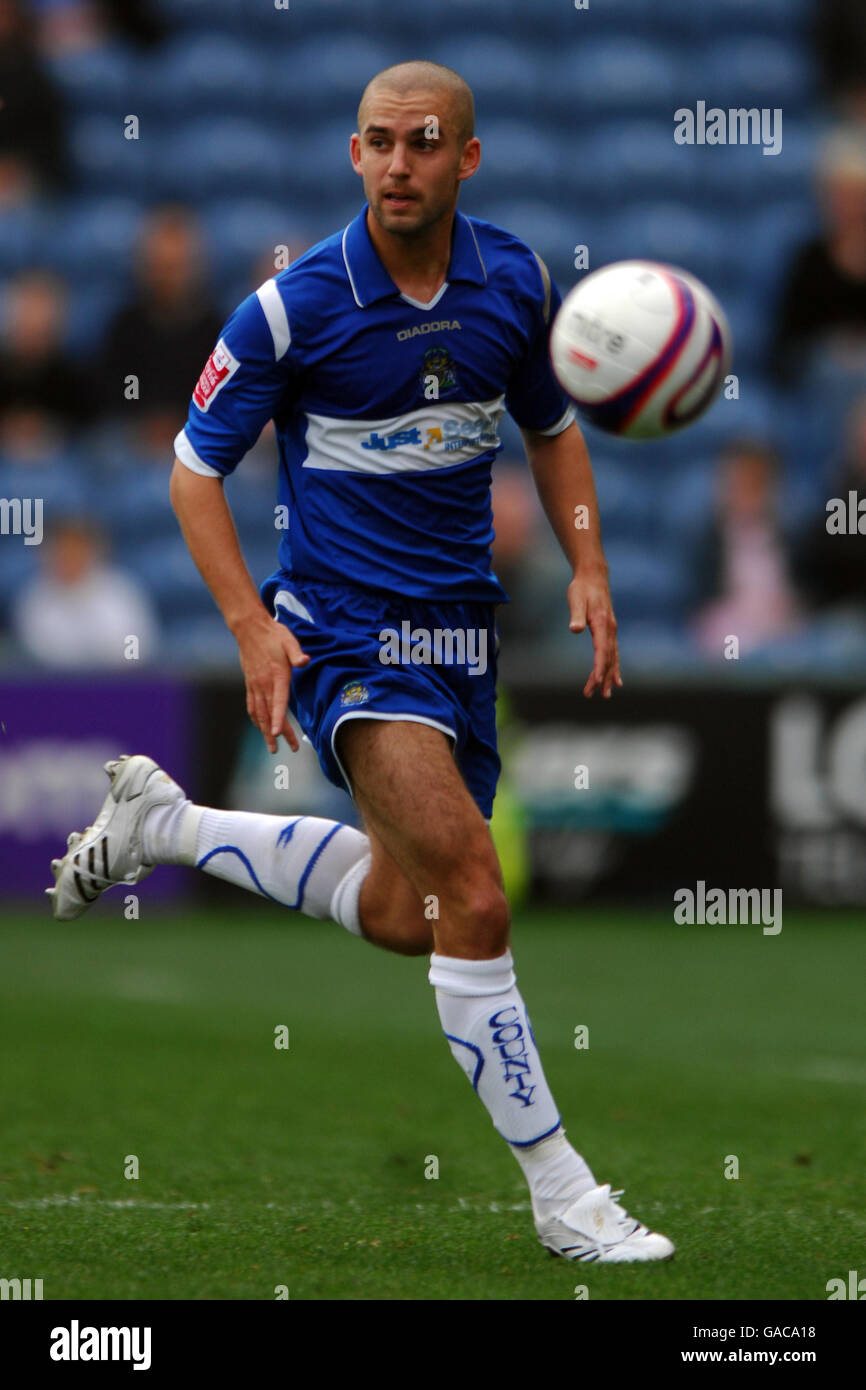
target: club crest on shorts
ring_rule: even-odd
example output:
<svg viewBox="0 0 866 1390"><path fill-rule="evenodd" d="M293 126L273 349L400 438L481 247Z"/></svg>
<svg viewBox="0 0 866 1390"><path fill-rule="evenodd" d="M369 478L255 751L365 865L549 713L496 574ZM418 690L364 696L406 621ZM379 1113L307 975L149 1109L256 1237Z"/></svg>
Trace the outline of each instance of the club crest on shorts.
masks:
<svg viewBox="0 0 866 1390"><path fill-rule="evenodd" d="M369 700L369 690L364 684L358 681L350 681L343 686L340 693L340 703L342 707L361 705Z"/></svg>

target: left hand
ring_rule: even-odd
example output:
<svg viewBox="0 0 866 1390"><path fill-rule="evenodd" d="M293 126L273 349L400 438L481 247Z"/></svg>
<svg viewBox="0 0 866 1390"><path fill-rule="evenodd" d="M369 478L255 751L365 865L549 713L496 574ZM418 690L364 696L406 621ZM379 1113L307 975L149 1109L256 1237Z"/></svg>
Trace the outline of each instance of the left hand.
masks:
<svg viewBox="0 0 866 1390"><path fill-rule="evenodd" d="M597 688L602 688L603 698L610 698L613 685L622 687L616 634L617 626L612 606L607 578L603 572L590 574L577 574L568 587L567 596L570 613L570 630L579 633L589 626L594 647L594 666L582 692L589 699Z"/></svg>

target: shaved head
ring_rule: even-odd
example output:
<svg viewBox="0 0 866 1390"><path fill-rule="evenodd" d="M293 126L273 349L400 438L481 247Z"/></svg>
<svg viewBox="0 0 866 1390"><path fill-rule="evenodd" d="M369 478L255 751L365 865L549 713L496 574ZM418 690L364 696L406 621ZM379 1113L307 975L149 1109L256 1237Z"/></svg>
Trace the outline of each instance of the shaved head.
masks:
<svg viewBox="0 0 866 1390"><path fill-rule="evenodd" d="M441 109L428 113L439 117L441 123L450 125L458 142L462 144L474 136L474 103L471 89L460 75L446 66L424 60L413 60L388 67L372 78L363 92L358 111L358 129L363 133L370 100L377 95L387 93L406 98L416 92L437 97Z"/></svg>

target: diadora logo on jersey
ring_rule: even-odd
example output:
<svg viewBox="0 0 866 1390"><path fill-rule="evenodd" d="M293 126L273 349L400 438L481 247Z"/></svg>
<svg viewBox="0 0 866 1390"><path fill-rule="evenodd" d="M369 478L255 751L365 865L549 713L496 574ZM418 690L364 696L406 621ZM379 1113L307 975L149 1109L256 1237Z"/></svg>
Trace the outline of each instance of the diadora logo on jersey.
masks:
<svg viewBox="0 0 866 1390"><path fill-rule="evenodd" d="M482 418L472 421L463 421L447 417L441 424L435 426L400 429L384 434L374 431L361 441L361 448L368 450L388 451L413 445L420 445L426 451L455 452L467 447L495 447L499 442L495 423L488 419Z"/></svg>
<svg viewBox="0 0 866 1390"><path fill-rule="evenodd" d="M206 412L221 388L240 366L240 362L235 358L223 340L221 339L207 361L193 393L193 399L200 410Z"/></svg>
<svg viewBox="0 0 866 1390"><path fill-rule="evenodd" d="M416 325L411 328L403 329L396 332L397 341L404 341L419 336L440 331L462 331L460 322L456 320L442 320Z"/></svg>

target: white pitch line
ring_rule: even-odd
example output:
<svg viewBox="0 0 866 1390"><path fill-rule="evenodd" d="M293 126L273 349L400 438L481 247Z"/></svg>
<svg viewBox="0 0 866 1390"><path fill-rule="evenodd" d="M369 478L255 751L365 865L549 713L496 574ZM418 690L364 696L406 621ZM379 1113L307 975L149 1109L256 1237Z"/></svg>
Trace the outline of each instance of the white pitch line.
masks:
<svg viewBox="0 0 866 1390"><path fill-rule="evenodd" d="M137 1208L153 1210L204 1210L210 1208L210 1203L181 1202L173 1203L135 1199L107 1199L85 1194L54 1194L44 1197L11 1201L5 1204L18 1209L30 1209L57 1206L100 1206L118 1209Z"/></svg>

